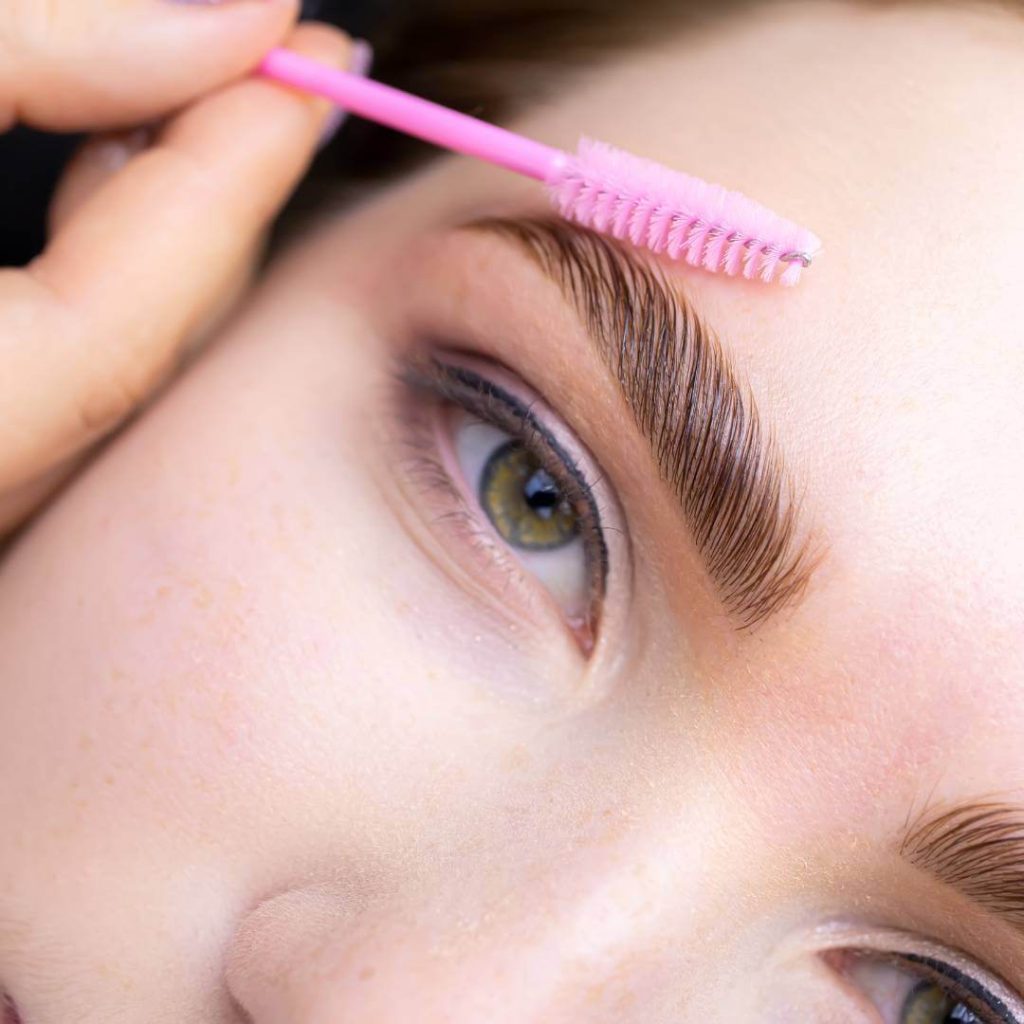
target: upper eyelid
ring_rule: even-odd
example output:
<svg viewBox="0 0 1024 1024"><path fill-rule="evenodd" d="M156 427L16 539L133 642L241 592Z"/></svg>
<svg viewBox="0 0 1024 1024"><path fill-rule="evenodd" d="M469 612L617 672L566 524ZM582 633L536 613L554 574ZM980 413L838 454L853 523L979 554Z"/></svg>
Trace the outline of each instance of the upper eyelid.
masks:
<svg viewBox="0 0 1024 1024"><path fill-rule="evenodd" d="M916 963L930 968L950 981L968 990L971 995L988 1005L1006 1019L1006 1024L1024 1024L1024 1020L1007 1004L999 994L980 982L972 975L958 969L938 958L909 953L901 954L900 959L907 962ZM959 977L953 978L949 972L950 967Z"/></svg>
<svg viewBox="0 0 1024 1024"><path fill-rule="evenodd" d="M833 971L843 979L845 984L859 991L866 989L857 976L857 966L865 964L876 967L882 966L904 976L915 992L919 987L940 989L950 1001L966 1006L973 1013L979 1014L978 1021L995 1024L1023 1024L1009 1005L997 994L970 974L960 971L940 959L922 958L910 954L890 952L886 950L841 947L821 953L823 957Z"/></svg>

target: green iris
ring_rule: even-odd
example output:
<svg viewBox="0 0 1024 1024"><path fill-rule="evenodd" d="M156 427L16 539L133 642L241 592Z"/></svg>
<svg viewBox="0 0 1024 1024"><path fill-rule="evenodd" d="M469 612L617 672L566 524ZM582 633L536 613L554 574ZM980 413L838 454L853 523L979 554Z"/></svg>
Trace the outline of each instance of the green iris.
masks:
<svg viewBox="0 0 1024 1024"><path fill-rule="evenodd" d="M981 1024L979 1018L961 1002L957 1002L938 986L928 981L923 981L912 991L903 1007L900 1024Z"/></svg>
<svg viewBox="0 0 1024 1024"><path fill-rule="evenodd" d="M496 449L489 458L483 470L479 491L481 505L503 539L511 545L524 550L552 550L566 545L578 535L580 527L579 518L556 481L518 441L511 441Z"/></svg>

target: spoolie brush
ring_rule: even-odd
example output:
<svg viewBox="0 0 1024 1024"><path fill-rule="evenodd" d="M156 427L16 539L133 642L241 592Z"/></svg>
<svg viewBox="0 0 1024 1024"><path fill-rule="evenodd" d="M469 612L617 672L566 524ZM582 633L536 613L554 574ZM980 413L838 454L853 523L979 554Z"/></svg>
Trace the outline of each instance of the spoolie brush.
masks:
<svg viewBox="0 0 1024 1024"><path fill-rule="evenodd" d="M820 250L820 242L813 233L777 215L747 197L598 142L583 139L573 155L363 77L325 66L288 50L275 49L265 57L259 68L264 75L329 99L354 114L460 153L474 156L545 183L555 208L568 220L710 271L795 285Z"/></svg>

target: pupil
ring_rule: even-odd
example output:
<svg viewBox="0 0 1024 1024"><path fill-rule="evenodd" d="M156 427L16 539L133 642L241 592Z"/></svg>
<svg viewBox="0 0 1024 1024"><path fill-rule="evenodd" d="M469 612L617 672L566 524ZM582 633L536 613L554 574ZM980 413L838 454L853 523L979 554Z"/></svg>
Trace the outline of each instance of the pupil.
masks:
<svg viewBox="0 0 1024 1024"><path fill-rule="evenodd" d="M980 1024L976 1015L970 1010L962 1004L957 1004L951 1015L950 1020L954 1022L961 1022L961 1024Z"/></svg>
<svg viewBox="0 0 1024 1024"><path fill-rule="evenodd" d="M562 499L555 482L545 469L538 468L525 483L523 489L523 495L528 506L539 516L544 519L550 519Z"/></svg>

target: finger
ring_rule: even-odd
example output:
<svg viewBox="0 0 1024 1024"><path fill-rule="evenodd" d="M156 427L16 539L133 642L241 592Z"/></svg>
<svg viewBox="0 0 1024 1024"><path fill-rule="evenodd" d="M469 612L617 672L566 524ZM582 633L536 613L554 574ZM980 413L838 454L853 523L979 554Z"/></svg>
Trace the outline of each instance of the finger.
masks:
<svg viewBox="0 0 1024 1024"><path fill-rule="evenodd" d="M48 216L49 234L54 236L88 200L127 166L131 159L148 147L155 138L155 129L137 128L132 130L104 133L90 138L81 146L65 169L52 200Z"/></svg>
<svg viewBox="0 0 1024 1024"><path fill-rule="evenodd" d="M85 203L127 166L131 159L155 141L156 128L140 128L135 130L100 134L85 142L66 169L51 203L48 219L50 236L57 235ZM234 270L225 275L225 282L214 306L199 325L181 343L183 360L201 349L248 290L265 251L268 231L263 232L240 257ZM332 111L328 119L328 131L336 113ZM0 523L3 519L3 507L0 503Z"/></svg>
<svg viewBox="0 0 1024 1024"><path fill-rule="evenodd" d="M96 134L84 143L65 169L51 204L49 214L50 235L57 233L61 227L86 200L128 163L130 159L153 142L157 130L155 126ZM369 74L373 61L373 49L366 40L353 40L349 69L354 74L365 76ZM330 112L318 145L322 149L332 140L347 119L347 111L335 106Z"/></svg>
<svg viewBox="0 0 1024 1024"><path fill-rule="evenodd" d="M173 360L182 342L212 309L226 284L301 176L315 148L330 107L325 102L255 78L226 88L185 112L166 127L154 147L141 153L73 215L42 256L25 270L0 273L0 491L36 477L112 428L141 400ZM351 48L346 36L325 26L302 26L288 44L319 61L345 66Z"/></svg>
<svg viewBox="0 0 1024 1024"><path fill-rule="evenodd" d="M63 130L134 125L155 118L250 70L270 48L284 37L297 16L298 0L43 0L5 0L0 6L0 132L19 120L44 129Z"/></svg>

